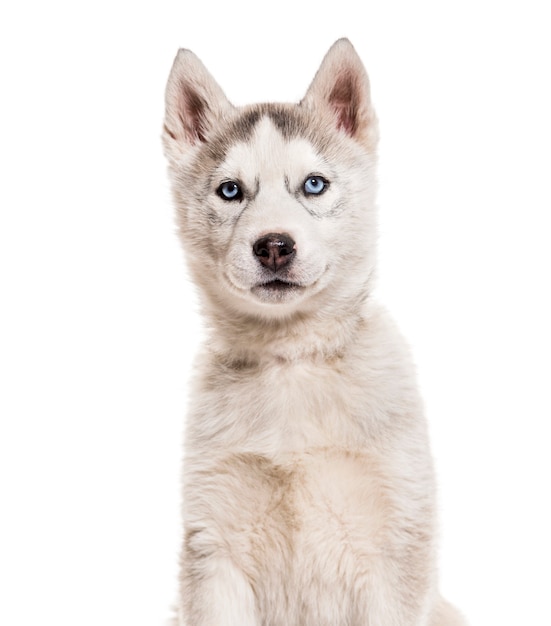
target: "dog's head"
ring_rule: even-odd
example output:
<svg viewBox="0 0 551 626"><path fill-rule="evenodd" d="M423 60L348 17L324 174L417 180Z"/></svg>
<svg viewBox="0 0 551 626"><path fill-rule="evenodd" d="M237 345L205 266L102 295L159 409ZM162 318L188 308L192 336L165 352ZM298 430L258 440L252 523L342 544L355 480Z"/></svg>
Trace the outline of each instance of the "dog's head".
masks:
<svg viewBox="0 0 551 626"><path fill-rule="evenodd" d="M297 104L263 104L240 108L232 106L195 54L182 49L177 56L167 85L163 142L169 163L181 237L193 275L211 306L271 318L285 316L300 311L318 310L335 302L365 295L374 264L375 232L374 199L374 166L378 127L370 101L368 77L358 56L348 40L340 40L329 50L303 100Z"/></svg>

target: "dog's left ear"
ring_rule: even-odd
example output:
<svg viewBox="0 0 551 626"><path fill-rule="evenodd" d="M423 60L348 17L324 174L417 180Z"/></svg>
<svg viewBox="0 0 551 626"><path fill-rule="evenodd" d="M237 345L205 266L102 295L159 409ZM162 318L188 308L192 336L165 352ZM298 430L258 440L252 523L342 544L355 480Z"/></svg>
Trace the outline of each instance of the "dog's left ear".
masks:
<svg viewBox="0 0 551 626"><path fill-rule="evenodd" d="M378 138L376 115L371 104L369 80L364 67L354 48L348 39L340 39L330 48L312 82L301 104L314 110L327 113L331 116L336 127L348 135L356 139L370 149L374 149Z"/></svg>

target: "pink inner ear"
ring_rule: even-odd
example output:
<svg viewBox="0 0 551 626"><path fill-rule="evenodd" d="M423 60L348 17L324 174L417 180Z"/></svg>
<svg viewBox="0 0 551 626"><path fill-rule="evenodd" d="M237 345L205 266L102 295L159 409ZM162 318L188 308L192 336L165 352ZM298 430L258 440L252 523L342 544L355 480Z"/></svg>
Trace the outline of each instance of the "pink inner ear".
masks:
<svg viewBox="0 0 551 626"><path fill-rule="evenodd" d="M358 87L357 78L353 72L347 69L340 73L333 87L329 96L329 102L337 117L338 123L338 127L343 129L346 133L352 136L355 134L358 128L358 122L360 103L360 93Z"/></svg>
<svg viewBox="0 0 551 626"><path fill-rule="evenodd" d="M195 91L187 85L182 85L180 91L180 100L178 110L180 121L189 139L193 143L203 142L206 140L207 126L207 117L206 113L207 105L206 101Z"/></svg>

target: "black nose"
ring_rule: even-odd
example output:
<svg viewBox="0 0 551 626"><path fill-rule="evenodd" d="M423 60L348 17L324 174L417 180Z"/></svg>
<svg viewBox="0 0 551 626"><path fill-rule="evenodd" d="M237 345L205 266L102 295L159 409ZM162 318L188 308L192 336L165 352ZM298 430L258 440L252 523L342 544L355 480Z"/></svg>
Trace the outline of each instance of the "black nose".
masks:
<svg viewBox="0 0 551 626"><path fill-rule="evenodd" d="M256 241L253 245L253 250L259 261L263 265L271 269L275 272L288 264L295 254L295 242L288 234L270 233Z"/></svg>

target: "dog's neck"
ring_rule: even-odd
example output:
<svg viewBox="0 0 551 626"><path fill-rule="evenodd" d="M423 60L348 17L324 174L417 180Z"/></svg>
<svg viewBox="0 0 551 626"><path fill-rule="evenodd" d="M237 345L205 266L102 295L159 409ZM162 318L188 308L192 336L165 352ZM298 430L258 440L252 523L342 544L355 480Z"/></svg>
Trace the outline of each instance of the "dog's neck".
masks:
<svg viewBox="0 0 551 626"><path fill-rule="evenodd" d="M326 361L341 357L353 344L364 317L366 305L357 302L366 298L356 298L353 302L343 304L337 309L329 311L301 312L279 319L266 319L240 314L232 314L216 309L207 312L209 331L208 347L215 353L217 358L231 367L251 366L272 361L281 363L305 360Z"/></svg>

